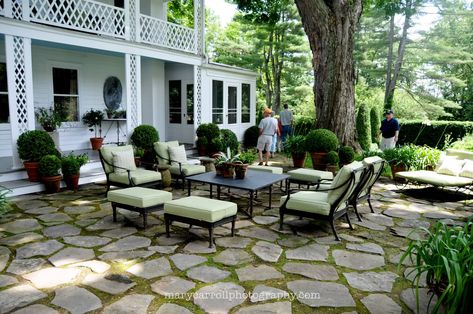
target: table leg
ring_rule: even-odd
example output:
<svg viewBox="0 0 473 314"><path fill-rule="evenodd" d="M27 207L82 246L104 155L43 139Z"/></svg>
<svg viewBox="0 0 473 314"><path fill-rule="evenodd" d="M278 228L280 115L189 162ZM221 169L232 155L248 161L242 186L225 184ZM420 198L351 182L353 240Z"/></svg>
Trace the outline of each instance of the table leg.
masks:
<svg viewBox="0 0 473 314"><path fill-rule="evenodd" d="M249 211L250 217L253 217L253 203L254 195L254 191L250 191L249 207Z"/></svg>
<svg viewBox="0 0 473 314"><path fill-rule="evenodd" d="M214 198L213 197L213 186L214 185L210 184L210 199Z"/></svg>
<svg viewBox="0 0 473 314"><path fill-rule="evenodd" d="M188 196L191 196L191 181L189 180L187 180L188 184Z"/></svg>
<svg viewBox="0 0 473 314"><path fill-rule="evenodd" d="M220 197L221 191L221 186L219 185L217 185L217 199L221 200L220 199L221 195Z"/></svg>
<svg viewBox="0 0 473 314"><path fill-rule="evenodd" d="M269 204L268 208L271 209L272 207L272 185L270 185L269 188Z"/></svg>

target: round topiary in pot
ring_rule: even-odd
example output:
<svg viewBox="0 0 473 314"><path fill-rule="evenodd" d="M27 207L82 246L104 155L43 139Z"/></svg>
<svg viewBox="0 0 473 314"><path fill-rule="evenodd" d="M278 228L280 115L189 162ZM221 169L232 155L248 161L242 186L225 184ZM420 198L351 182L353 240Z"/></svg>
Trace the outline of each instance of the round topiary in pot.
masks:
<svg viewBox="0 0 473 314"><path fill-rule="evenodd" d="M337 171L337 166L339 162L339 156L337 152L335 151L330 151L325 157L325 161L327 165L326 170L332 172L335 176L335 172Z"/></svg>
<svg viewBox="0 0 473 314"><path fill-rule="evenodd" d="M208 139L210 141L214 138L219 137L220 133L220 129L219 128L216 124L210 123L206 123L199 125L199 126L196 131L197 136L200 137L204 137Z"/></svg>
<svg viewBox="0 0 473 314"><path fill-rule="evenodd" d="M61 159L55 155L46 155L40 159L39 164L39 172L42 178L42 180L45 185L46 191L49 193L56 193L60 191L60 185L61 177L60 173L61 165Z"/></svg>
<svg viewBox="0 0 473 314"><path fill-rule="evenodd" d="M196 144L199 156L206 156L207 154L208 141L206 137L198 137L196 141Z"/></svg>
<svg viewBox="0 0 473 314"><path fill-rule="evenodd" d="M306 148L309 153L311 153L313 168L317 170L325 170L327 165L325 162L325 157L328 152L336 150L339 146L339 142L337 136L331 131L327 129L319 129L310 131L306 137Z"/></svg>
<svg viewBox="0 0 473 314"><path fill-rule="evenodd" d="M220 131L220 136L222 143L222 147L225 151L229 146L232 154L237 154L239 150L239 145L240 147L236 134L232 131L227 129L223 129L221 130Z"/></svg>
<svg viewBox="0 0 473 314"><path fill-rule="evenodd" d="M159 135L157 130L153 126L149 125L141 125L136 127L133 132L131 136L131 142L135 147L144 149L146 151L152 150L154 143L159 141Z"/></svg>
<svg viewBox="0 0 473 314"><path fill-rule="evenodd" d="M342 166L351 163L355 158L355 152L353 148L348 146L342 146L341 148L340 146L338 153L340 161L340 166Z"/></svg>
<svg viewBox="0 0 473 314"><path fill-rule="evenodd" d="M17 146L19 157L24 161L24 165L30 181L34 182L38 182L40 178L38 170L39 164L39 160L46 155L56 155L57 151L53 140L47 132L38 130L23 132L17 140Z"/></svg>
<svg viewBox="0 0 473 314"><path fill-rule="evenodd" d="M71 190L77 191L78 189L80 174L80 168L87 163L89 157L85 154L81 155L73 155L72 153L68 155L61 158L61 169L67 188Z"/></svg>

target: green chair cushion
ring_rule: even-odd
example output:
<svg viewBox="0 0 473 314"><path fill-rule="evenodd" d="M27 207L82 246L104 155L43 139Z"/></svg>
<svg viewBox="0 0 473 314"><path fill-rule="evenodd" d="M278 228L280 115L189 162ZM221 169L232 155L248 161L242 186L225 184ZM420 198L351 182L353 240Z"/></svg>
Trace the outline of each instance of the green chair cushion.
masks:
<svg viewBox="0 0 473 314"><path fill-rule="evenodd" d="M302 191L291 195L289 200L286 205L286 208L300 211L314 213L329 216L331 206L328 202L328 193L321 192L307 191ZM280 205L283 205L287 198L287 196L283 196L280 201Z"/></svg>
<svg viewBox="0 0 473 314"><path fill-rule="evenodd" d="M169 152L169 147L178 147L180 142L176 141L169 141L167 142L155 142L154 144L154 148L157 154L158 154L157 158L160 165L167 165L169 164L168 160L161 158L163 157L169 159L170 159Z"/></svg>
<svg viewBox="0 0 473 314"><path fill-rule="evenodd" d="M172 193L164 191L147 188L139 187L132 187L118 190L108 191L107 197L109 201L136 207L141 208L145 208L158 205L163 204L168 201L172 201Z"/></svg>
<svg viewBox="0 0 473 314"><path fill-rule="evenodd" d="M157 181L161 181L161 174L158 172L150 170L139 169L132 171L131 170L130 174L134 185L140 185ZM109 181L123 184L128 185L132 184L128 181L128 176L127 172L122 173L109 173Z"/></svg>
<svg viewBox="0 0 473 314"><path fill-rule="evenodd" d="M183 164L181 167L182 173L186 176L187 176L204 173L206 172L205 166L189 164ZM172 175L181 175L179 167L179 165L171 165L169 169Z"/></svg>
<svg viewBox="0 0 473 314"><path fill-rule="evenodd" d="M348 199L351 195L355 187L359 182L361 178L361 172L358 172L354 182L348 184L344 184L349 180L352 173L355 169L363 168L365 166L361 163L363 162L355 161L351 163L342 167L332 182L331 189L328 193L328 203L333 204L343 195L341 202L342 203Z"/></svg>
<svg viewBox="0 0 473 314"><path fill-rule="evenodd" d="M283 174L283 168L280 167L266 166L251 165L247 168L249 169L257 171L261 171L268 172L275 174Z"/></svg>
<svg viewBox="0 0 473 314"><path fill-rule="evenodd" d="M433 171L421 170L417 171L410 171L400 172L396 173L396 176L402 178L409 180L432 185L437 186L449 186L453 187L458 186L464 186L473 184L473 179L469 178L440 174Z"/></svg>
<svg viewBox="0 0 473 314"><path fill-rule="evenodd" d="M373 165L373 172L370 172L370 176L366 181L362 188L361 186L361 191L362 191L359 196L360 197L367 195L370 187L374 185L375 182L380 171L382 171L381 167L383 166L382 160L384 160L378 156L374 156L372 157L368 157L364 159L362 161L365 166L369 166Z"/></svg>
<svg viewBox="0 0 473 314"><path fill-rule="evenodd" d="M447 149L446 151L446 155L449 156L456 156L458 160L459 159L469 160L473 160L473 153L471 152L459 150L451 149Z"/></svg>
<svg viewBox="0 0 473 314"><path fill-rule="evenodd" d="M230 202L195 196L192 196L166 202L164 206L164 212L173 215L195 219L208 222L216 222L224 218L236 215L237 211L237 204Z"/></svg>
<svg viewBox="0 0 473 314"><path fill-rule="evenodd" d="M333 178L333 174L332 172L316 170L303 168L299 168L299 169L292 170L287 172L290 177L290 179L300 181L311 183L313 182L315 183L319 181L320 180L332 180Z"/></svg>
<svg viewBox="0 0 473 314"><path fill-rule="evenodd" d="M114 171L113 167L109 165L113 165L113 154L111 153L122 152L126 152L131 150L132 154L133 152L133 148L130 144L125 146L103 146L100 150L102 157L106 162L103 163L104 170L106 173L110 173Z"/></svg>

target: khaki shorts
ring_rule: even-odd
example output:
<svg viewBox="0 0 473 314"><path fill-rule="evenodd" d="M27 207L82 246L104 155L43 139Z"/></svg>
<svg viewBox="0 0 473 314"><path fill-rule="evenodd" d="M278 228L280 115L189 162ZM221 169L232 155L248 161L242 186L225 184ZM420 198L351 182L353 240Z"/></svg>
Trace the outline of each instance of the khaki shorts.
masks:
<svg viewBox="0 0 473 314"><path fill-rule="evenodd" d="M383 151L387 149L390 149L395 148L396 144L395 139L395 137L387 138L382 137L380 145L380 150Z"/></svg>
<svg viewBox="0 0 473 314"><path fill-rule="evenodd" d="M258 137L257 148L260 151L269 151L271 147L273 137L268 135L261 135Z"/></svg>

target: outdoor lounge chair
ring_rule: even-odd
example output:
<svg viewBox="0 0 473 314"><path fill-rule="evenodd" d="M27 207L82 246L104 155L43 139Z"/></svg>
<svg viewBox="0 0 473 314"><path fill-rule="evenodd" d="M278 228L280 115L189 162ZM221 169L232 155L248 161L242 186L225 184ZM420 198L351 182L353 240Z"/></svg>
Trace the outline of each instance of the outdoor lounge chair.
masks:
<svg viewBox="0 0 473 314"><path fill-rule="evenodd" d="M188 163L187 157L185 153L185 149L183 145L180 146L178 141L170 141L166 142L158 142L154 143L154 149L157 157L158 165L168 165L171 167L169 169L172 175L177 178L177 182L182 181L183 186L185 186L185 178L189 176L203 173L207 172L205 166L194 164ZM173 154L172 157L170 149L175 149L180 153Z"/></svg>
<svg viewBox="0 0 473 314"><path fill-rule="evenodd" d="M320 189L316 191L303 190L293 194L289 193L281 198L280 204L280 229L282 229L284 219L284 215L288 214L301 217L305 217L319 219L329 221L336 240L340 241L333 222L340 217L345 216L351 229L353 229L348 214L347 210L350 205L348 201L357 187L360 183L366 168L361 162L354 162L343 167L333 180L329 188Z"/></svg>
<svg viewBox="0 0 473 314"><path fill-rule="evenodd" d="M100 160L106 176L107 182L107 193L110 189L110 186L126 187L139 186L145 187L146 186L155 186L161 183L161 175L159 172L136 168L133 152L133 147L129 145L125 146L103 146L99 151Z"/></svg>

